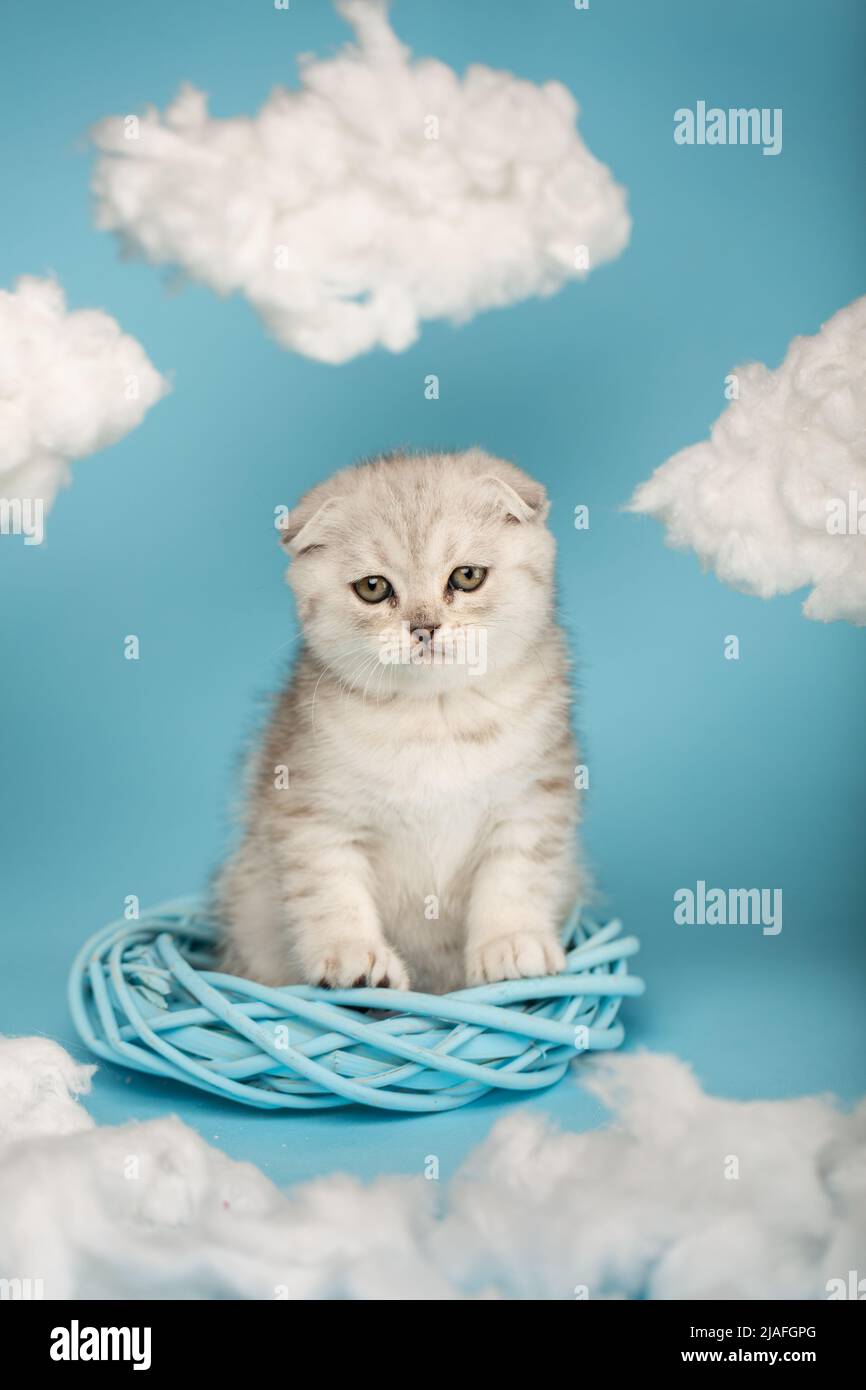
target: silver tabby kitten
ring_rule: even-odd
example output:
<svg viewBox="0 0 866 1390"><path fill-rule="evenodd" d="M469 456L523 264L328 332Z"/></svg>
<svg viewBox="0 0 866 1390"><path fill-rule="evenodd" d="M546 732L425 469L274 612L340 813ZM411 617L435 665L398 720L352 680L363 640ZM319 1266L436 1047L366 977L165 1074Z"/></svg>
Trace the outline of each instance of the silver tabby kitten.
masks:
<svg viewBox="0 0 866 1390"><path fill-rule="evenodd" d="M439 992L477 983L557 972L565 964L558 933L583 888L576 849L577 804L565 643L553 614L554 539L545 524L548 505L543 487L511 464L474 449L459 454L391 455L339 472L304 496L282 533L303 633L304 647L251 764L245 836L217 879L215 907L226 931L225 968L268 983L361 984Z"/></svg>

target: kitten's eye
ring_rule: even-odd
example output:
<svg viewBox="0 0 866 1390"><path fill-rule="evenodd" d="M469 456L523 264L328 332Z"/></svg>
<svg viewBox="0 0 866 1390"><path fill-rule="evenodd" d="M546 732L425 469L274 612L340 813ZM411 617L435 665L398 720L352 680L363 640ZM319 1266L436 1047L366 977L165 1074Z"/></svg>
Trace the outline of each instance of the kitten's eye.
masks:
<svg viewBox="0 0 866 1390"><path fill-rule="evenodd" d="M464 591L470 591L478 589L485 580L487 573L487 569L479 566L460 566L453 571L449 577L448 586L452 589Z"/></svg>
<svg viewBox="0 0 866 1390"><path fill-rule="evenodd" d="M364 602L373 604L381 602L393 594L393 589L389 581L383 577L370 575L351 584L355 592Z"/></svg>

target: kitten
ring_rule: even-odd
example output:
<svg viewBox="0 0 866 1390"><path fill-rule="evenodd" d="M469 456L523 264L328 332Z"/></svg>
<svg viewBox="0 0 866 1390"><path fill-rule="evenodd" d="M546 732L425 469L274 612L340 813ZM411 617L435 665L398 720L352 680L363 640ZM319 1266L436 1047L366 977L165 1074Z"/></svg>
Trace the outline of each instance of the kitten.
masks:
<svg viewBox="0 0 866 1390"><path fill-rule="evenodd" d="M267 983L359 984L438 992L486 982L558 972L565 964L559 934L583 883L575 846L577 811L565 641L553 615L554 539L544 523L548 507L544 487L512 465L474 449L460 454L390 455L342 471L310 491L291 514L282 533L305 644L250 767L245 837L216 880L215 909L226 931L225 968Z"/></svg>

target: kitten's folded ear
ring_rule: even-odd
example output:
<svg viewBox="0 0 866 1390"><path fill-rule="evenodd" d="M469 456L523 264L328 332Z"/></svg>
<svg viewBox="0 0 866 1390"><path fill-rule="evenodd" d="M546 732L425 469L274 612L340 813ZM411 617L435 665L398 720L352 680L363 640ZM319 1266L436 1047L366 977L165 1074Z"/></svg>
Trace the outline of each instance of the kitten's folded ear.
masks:
<svg viewBox="0 0 866 1390"><path fill-rule="evenodd" d="M313 497L305 498L289 513L280 529L280 544L294 557L322 548L326 543L336 517L335 505L342 499L337 496L332 496L320 503Z"/></svg>
<svg viewBox="0 0 866 1390"><path fill-rule="evenodd" d="M480 478L479 482L487 491L492 503L502 508L506 521L515 524L521 524L544 521L549 511L550 504L544 486L526 475L520 474L515 486L494 474L486 474Z"/></svg>

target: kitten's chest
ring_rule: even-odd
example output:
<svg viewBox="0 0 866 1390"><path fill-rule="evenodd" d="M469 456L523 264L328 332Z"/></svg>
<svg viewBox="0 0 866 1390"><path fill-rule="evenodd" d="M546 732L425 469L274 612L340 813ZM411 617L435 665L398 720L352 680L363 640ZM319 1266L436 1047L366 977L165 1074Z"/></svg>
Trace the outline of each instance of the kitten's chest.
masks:
<svg viewBox="0 0 866 1390"><path fill-rule="evenodd" d="M476 709L466 708L456 716L452 712L424 714L412 709L395 711L392 716L360 719L354 729L348 721L342 729L339 759L343 769L343 787L351 782L353 799L362 801L384 819L423 825L431 833L442 833L454 819L475 820L500 799L508 800L519 787L533 756L533 730L525 725L520 729L504 718L491 718L487 704Z"/></svg>

